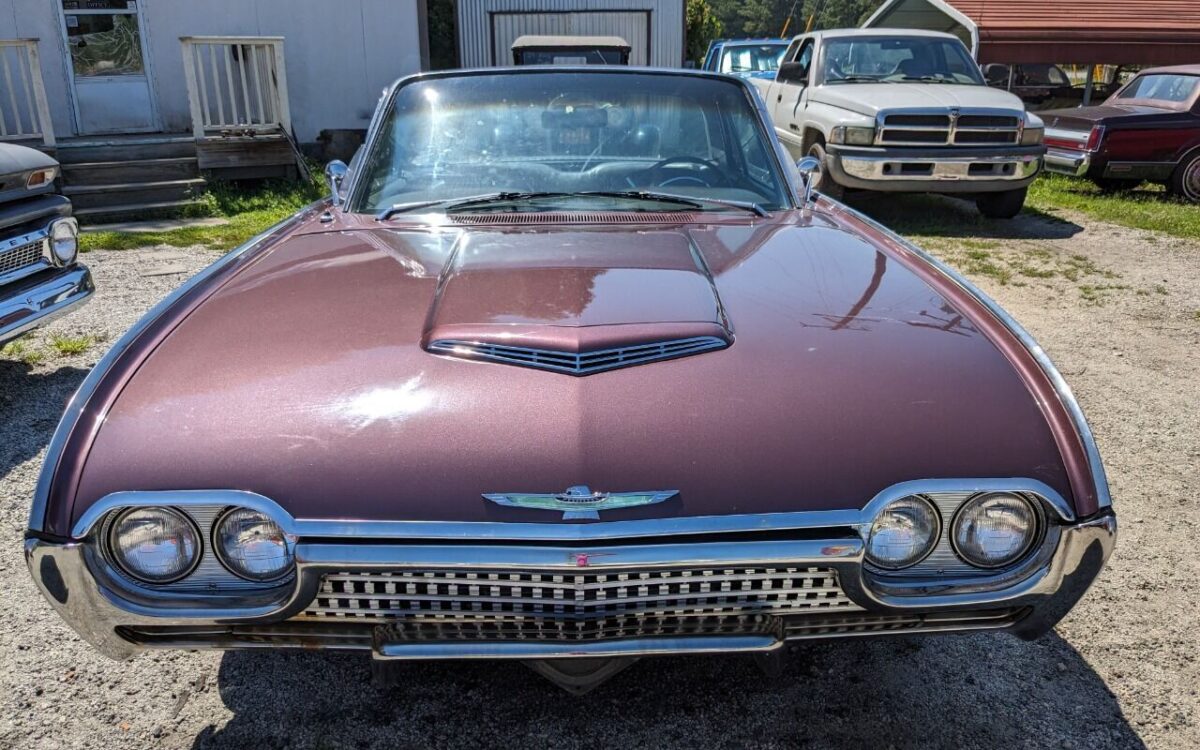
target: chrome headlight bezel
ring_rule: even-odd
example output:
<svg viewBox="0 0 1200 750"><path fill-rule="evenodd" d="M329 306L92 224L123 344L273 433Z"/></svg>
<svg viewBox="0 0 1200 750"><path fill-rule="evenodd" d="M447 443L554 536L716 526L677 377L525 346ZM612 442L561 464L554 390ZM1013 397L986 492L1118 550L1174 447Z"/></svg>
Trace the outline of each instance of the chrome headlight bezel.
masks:
<svg viewBox="0 0 1200 750"><path fill-rule="evenodd" d="M175 508L167 506L136 506L124 509L114 516L107 527L103 543L105 557L121 574L142 585L163 586L181 581L193 573L200 564L204 556L204 538L199 528L190 515ZM193 540L193 552L187 566L171 576L158 576L148 575L145 571L137 570L119 550L118 538L122 523L131 515L144 512L158 512L180 521L182 526L190 532Z"/></svg>
<svg viewBox="0 0 1200 750"><path fill-rule="evenodd" d="M879 509L871 520L864 541L864 559L868 564L884 572L893 572L908 569L919 564L932 554L940 542L943 532L943 523L939 512L935 504L923 495L913 493L894 499ZM925 509L931 522L931 531L919 553L898 563L880 561L878 557L872 554L872 543L876 534L877 527L886 514L893 511L899 505L909 503Z"/></svg>
<svg viewBox="0 0 1200 750"><path fill-rule="evenodd" d="M78 260L79 250L79 229L77 220L71 217L57 219L50 224L48 230L48 238L51 260L56 266L63 267L70 265ZM62 248L67 248L66 252L62 252Z"/></svg>
<svg viewBox="0 0 1200 750"><path fill-rule="evenodd" d="M283 525L269 514L257 509L239 506L234 506L228 508L218 516L212 524L210 541L214 555L225 570L239 578L249 581L266 584L279 582L288 578L295 570L295 546L293 538L284 530ZM283 545L286 563L277 570L266 574L257 574L245 568L230 556L223 541L223 527L237 514L252 514L258 516L277 531Z"/></svg>
<svg viewBox="0 0 1200 750"><path fill-rule="evenodd" d="M1035 547L1042 535L1044 523L1039 507L1021 493L1001 491L980 492L964 500L955 513L948 528L948 539L955 554L966 563L982 570L999 570L1016 565L1026 558ZM1030 516L1030 524L1022 545L1018 550L997 562L986 562L975 558L963 550L958 539L960 526L970 509L1001 497L1015 500L1024 506Z"/></svg>

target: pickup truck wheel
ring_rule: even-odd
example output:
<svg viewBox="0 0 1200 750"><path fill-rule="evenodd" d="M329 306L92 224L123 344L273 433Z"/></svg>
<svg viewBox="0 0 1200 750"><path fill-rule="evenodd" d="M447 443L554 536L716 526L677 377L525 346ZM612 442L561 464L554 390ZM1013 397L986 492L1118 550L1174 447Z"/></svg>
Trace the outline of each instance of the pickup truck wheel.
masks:
<svg viewBox="0 0 1200 750"><path fill-rule="evenodd" d="M833 179L831 171L828 166L828 157L822 143L815 143L810 148L808 155L817 159L821 164L820 178L815 186L816 191L834 200L843 200L845 189Z"/></svg>
<svg viewBox="0 0 1200 750"><path fill-rule="evenodd" d="M1175 170L1168 187L1173 194L1194 203L1200 203L1200 149L1187 155Z"/></svg>
<svg viewBox="0 0 1200 750"><path fill-rule="evenodd" d="M988 218L996 218L1009 219L1013 218L1021 211L1027 194L1027 188L991 193L978 194L976 198L976 204L979 211Z"/></svg>

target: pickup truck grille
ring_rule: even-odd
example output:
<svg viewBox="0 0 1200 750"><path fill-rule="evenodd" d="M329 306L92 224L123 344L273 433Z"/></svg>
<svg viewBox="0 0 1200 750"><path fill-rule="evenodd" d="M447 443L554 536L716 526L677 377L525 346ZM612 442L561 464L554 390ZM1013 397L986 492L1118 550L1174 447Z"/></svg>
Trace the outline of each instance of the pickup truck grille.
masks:
<svg viewBox="0 0 1200 750"><path fill-rule="evenodd" d="M1017 144L1020 138L1021 120L1019 116L964 112L955 117L950 114L896 113L885 115L876 142L881 145L910 145L917 146L940 145L972 146L983 145L1008 145Z"/></svg>
<svg viewBox="0 0 1200 750"><path fill-rule="evenodd" d="M0 277L36 264L42 265L45 240L37 240L12 248L0 250Z"/></svg>

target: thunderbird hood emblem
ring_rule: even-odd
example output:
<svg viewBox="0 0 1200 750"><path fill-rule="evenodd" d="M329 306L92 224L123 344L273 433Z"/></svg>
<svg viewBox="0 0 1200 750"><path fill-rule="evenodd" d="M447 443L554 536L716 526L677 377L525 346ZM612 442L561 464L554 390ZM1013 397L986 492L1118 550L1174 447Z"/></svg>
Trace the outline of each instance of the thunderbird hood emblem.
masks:
<svg viewBox="0 0 1200 750"><path fill-rule="evenodd" d="M561 493L545 494L521 493L505 493L483 494L484 498L499 505L535 509L564 511L563 520L595 520L599 518L599 511L654 504L664 501L679 494L677 490L621 492L593 492L588 486L574 486Z"/></svg>

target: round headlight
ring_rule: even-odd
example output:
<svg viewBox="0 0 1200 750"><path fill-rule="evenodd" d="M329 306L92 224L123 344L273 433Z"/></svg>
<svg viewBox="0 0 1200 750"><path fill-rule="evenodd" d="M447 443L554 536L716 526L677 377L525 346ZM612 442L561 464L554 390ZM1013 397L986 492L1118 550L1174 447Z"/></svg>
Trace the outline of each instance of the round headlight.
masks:
<svg viewBox="0 0 1200 750"><path fill-rule="evenodd" d="M962 559L976 567L995 568L1014 562L1026 553L1033 542L1037 531L1037 515L1031 503L1021 496L1007 493L985 493L968 500L956 513L952 528L952 539L955 550Z"/></svg>
<svg viewBox="0 0 1200 750"><path fill-rule="evenodd" d="M78 238L78 224L74 218L63 218L55 221L52 225L50 231L51 246L55 261L60 265L67 265L75 261L78 254L79 245Z"/></svg>
<svg viewBox="0 0 1200 750"><path fill-rule="evenodd" d="M201 550L200 534L195 525L183 514L170 508L148 507L128 510L121 514L111 527L108 543L112 559L124 572L134 578L148 583L163 584L179 580L191 572L199 561Z"/></svg>
<svg viewBox="0 0 1200 750"><path fill-rule="evenodd" d="M866 554L868 561L879 567L894 570L914 565L928 555L936 545L940 534L940 520L937 512L929 501L917 495L909 495L893 501L884 507L875 518L868 537Z"/></svg>
<svg viewBox="0 0 1200 750"><path fill-rule="evenodd" d="M224 514L218 522L214 530L214 544L220 561L234 574L253 581L268 581L280 578L291 571L293 560L292 544L278 524L266 514L248 508L235 508Z"/></svg>

